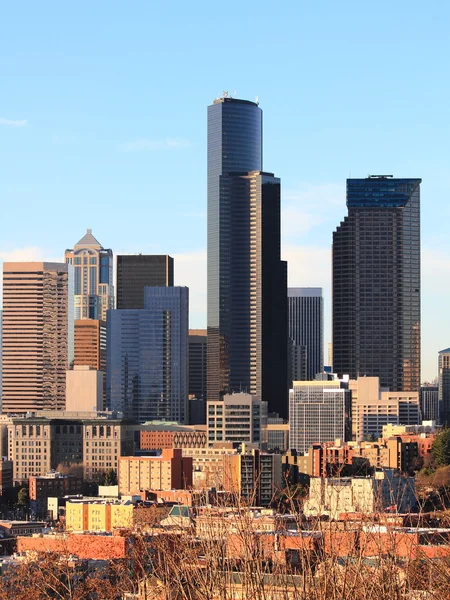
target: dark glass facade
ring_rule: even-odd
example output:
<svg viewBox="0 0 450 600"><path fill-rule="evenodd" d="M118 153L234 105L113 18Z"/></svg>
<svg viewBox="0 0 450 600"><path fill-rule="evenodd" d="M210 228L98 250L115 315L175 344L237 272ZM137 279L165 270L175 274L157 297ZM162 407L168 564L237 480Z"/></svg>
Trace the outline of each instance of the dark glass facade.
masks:
<svg viewBox="0 0 450 600"><path fill-rule="evenodd" d="M167 255L117 255L117 309L144 309L144 287L149 286L153 287L160 286L174 286L174 263L173 258Z"/></svg>
<svg viewBox="0 0 450 600"><path fill-rule="evenodd" d="M380 385L394 391L419 391L420 384L420 179L396 179L383 176L375 176L365 179L347 179L347 197L348 215L333 234L333 368L339 374L349 374L351 378L367 375L380 377Z"/></svg>
<svg viewBox="0 0 450 600"><path fill-rule="evenodd" d="M130 309L109 310L107 322L107 406L109 410L122 411L126 417L142 422L149 420L163 420L187 423L188 372L188 287L146 287L145 292L145 308L140 310Z"/></svg>
<svg viewBox="0 0 450 600"><path fill-rule="evenodd" d="M450 348L448 348L439 352L438 373L439 382L438 389L438 399L440 422L446 427L450 427Z"/></svg>
<svg viewBox="0 0 450 600"><path fill-rule="evenodd" d="M208 400L217 400L225 393L243 390L269 402L269 410L287 415L287 303L286 299L287 267L280 259L280 182L272 174L262 173L262 110L252 102L225 97L215 101L208 109L208 315L207 392Z"/></svg>
<svg viewBox="0 0 450 600"><path fill-rule="evenodd" d="M288 288L288 314L289 334L288 347L292 348L291 361L290 386L294 380L313 380L317 374L323 372L323 307L322 288Z"/></svg>
<svg viewBox="0 0 450 600"><path fill-rule="evenodd" d="M207 339L206 330L191 330L189 333L189 397L206 400L207 370Z"/></svg>

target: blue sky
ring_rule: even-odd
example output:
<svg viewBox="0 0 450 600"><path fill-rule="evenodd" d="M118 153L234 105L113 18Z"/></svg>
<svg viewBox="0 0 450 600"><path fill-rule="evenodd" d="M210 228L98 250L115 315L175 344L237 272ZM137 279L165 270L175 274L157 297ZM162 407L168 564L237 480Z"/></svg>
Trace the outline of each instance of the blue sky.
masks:
<svg viewBox="0 0 450 600"><path fill-rule="evenodd" d="M450 257L448 227L450 212L449 37L450 5L442 0L364 3L353 1L220 2L202 1L91 2L17 1L2 4L0 19L0 192L3 210L0 228L0 258L60 258L90 227L103 245L117 252L170 253L176 257L176 282L191 287L191 326L204 326L206 305L206 106L225 89L240 97L259 100L264 113L264 168L280 177L283 185L283 256L289 260L290 285L325 287L327 342L330 338L330 248L332 231L345 215L345 178L385 172L400 177L422 177L422 300L423 379L435 377L438 350L450 346Z"/></svg>

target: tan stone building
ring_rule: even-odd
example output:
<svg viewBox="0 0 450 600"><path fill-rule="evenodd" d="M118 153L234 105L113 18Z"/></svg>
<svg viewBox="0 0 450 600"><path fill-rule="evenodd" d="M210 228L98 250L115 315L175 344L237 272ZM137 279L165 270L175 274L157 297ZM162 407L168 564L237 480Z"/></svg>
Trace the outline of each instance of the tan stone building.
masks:
<svg viewBox="0 0 450 600"><path fill-rule="evenodd" d="M184 457L181 449L163 449L161 456L143 457L126 456L119 458L119 471L118 475L119 491L120 495L128 495L138 493L142 490L159 490L188 489L192 488L192 458Z"/></svg>
<svg viewBox="0 0 450 600"><path fill-rule="evenodd" d="M11 263L3 264L3 334L2 347L2 411L9 413L19 413L44 409L65 409L65 373L73 359L73 320L69 300L73 273L70 266L62 263L36 262Z"/></svg>
<svg viewBox="0 0 450 600"><path fill-rule="evenodd" d="M381 435L383 426L390 424L414 425L419 423L419 392L404 392L390 391L380 387L378 377L359 377L358 380L349 380L349 388L352 393L352 433L353 439L360 441L370 436L376 439Z"/></svg>
<svg viewBox="0 0 450 600"><path fill-rule="evenodd" d="M13 479L17 483L27 482L30 476L43 476L53 470L58 470L65 473L79 475L88 480L95 480L111 469L117 470L119 457L134 452L134 424L118 418L112 413L106 413L51 411L42 411L24 416L11 417L7 426L8 434L8 458L13 461L14 469Z"/></svg>

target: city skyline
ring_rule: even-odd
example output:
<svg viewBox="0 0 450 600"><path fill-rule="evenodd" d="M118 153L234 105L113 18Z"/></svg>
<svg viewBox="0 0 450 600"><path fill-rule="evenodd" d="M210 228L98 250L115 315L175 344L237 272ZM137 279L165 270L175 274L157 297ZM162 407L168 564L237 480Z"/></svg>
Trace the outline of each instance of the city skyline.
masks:
<svg viewBox="0 0 450 600"><path fill-rule="evenodd" d="M88 21L83 10L64 6L55 11L29 3L25 12L13 5L4 8L4 23L20 23L23 45L16 45L16 26L6 29L1 39L9 58L1 81L7 90L0 109L0 159L3 165L0 192L9 209L8 227L1 229L0 257L4 260L62 260L62 250L88 227L117 254L129 253L170 254L177 262L176 284L191 287L191 327L206 326L206 247L205 106L225 88L243 98L254 99L258 95L270 120L265 127L265 164L282 179L283 233L282 258L289 261L289 286L324 287L325 344L331 340L330 250L332 229L345 214L345 179L375 173L395 173L399 177L422 177L422 336L424 380L437 376L437 352L449 345L450 320L444 302L449 291L450 253L446 243L447 194L450 188L448 136L450 127L446 116L448 39L444 28L450 14L450 6L427 7L412 2L407 10L383 1L367 20L368 8L352 1L344 7L328 2L316 7L290 3L269 15L277 34L273 45L265 45L262 26L269 17L230 1L230 7L240 7L238 24L231 10L216 20L199 7L180 5L174 13L164 6L155 12L141 3L135 12L108 5L107 28L101 2L90 10ZM219 56L206 52L226 30L241 40ZM254 52L259 47L259 63L249 72L241 66ZM68 221L61 208L83 204L89 205L89 211L75 210ZM155 65L152 56L168 44L170 49ZM156 23L154 35L146 35L148 23ZM80 30L84 35L83 48L78 45ZM199 69L185 69L186 61ZM405 25L401 35L396 24ZM135 210L124 210L128 202Z"/></svg>

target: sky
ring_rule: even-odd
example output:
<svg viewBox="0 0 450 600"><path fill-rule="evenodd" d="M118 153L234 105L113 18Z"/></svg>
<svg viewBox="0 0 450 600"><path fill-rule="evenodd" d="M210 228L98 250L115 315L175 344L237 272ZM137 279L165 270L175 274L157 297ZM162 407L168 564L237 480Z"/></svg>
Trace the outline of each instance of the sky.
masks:
<svg viewBox="0 0 450 600"><path fill-rule="evenodd" d="M325 302L325 344L331 340L331 234L345 215L345 178L381 174L421 178L422 270L422 380L432 380L437 374L437 351L450 346L450 258L449 237L450 207L450 100L450 4L442 0L379 0L375 3L347 0L286 0L279 2L177 0L44 2L0 1L0 260L62 260L65 248L72 247L90 227L100 243L118 253L168 253L175 257L175 284L190 286L191 327L206 327L206 107L225 90L238 97L258 101L264 113L264 170L275 173L282 180L283 258L288 260L290 286L323 286Z"/></svg>

